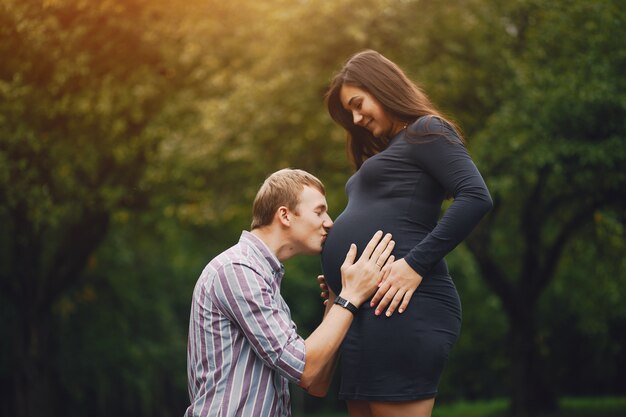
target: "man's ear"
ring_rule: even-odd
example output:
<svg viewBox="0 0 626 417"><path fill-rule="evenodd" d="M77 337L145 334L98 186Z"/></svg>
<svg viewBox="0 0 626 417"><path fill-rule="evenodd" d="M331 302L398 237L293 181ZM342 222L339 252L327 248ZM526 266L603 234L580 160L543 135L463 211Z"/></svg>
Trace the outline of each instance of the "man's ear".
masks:
<svg viewBox="0 0 626 417"><path fill-rule="evenodd" d="M287 207L283 206L279 207L276 213L276 217L277 219L283 226L288 227L290 226L291 217L291 213Z"/></svg>

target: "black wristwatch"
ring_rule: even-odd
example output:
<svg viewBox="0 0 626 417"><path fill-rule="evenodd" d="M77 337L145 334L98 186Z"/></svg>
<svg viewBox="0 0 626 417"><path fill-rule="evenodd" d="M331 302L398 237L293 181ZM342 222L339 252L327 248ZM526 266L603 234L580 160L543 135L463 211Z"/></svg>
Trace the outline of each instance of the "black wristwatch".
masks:
<svg viewBox="0 0 626 417"><path fill-rule="evenodd" d="M336 296L334 303L339 305L344 308L348 310L353 314L357 313L358 309L356 306L340 296Z"/></svg>

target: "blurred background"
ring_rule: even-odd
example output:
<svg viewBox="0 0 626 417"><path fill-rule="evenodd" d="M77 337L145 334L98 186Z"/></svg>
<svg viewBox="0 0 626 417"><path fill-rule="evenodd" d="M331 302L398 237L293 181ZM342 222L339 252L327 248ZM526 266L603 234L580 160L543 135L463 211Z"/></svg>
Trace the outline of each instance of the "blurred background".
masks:
<svg viewBox="0 0 626 417"><path fill-rule="evenodd" d="M464 329L443 377L434 416L626 415L626 75L626 12L622 0L330 0L0 0L0 415L9 417L54 416L181 416L187 406L186 349L190 298L197 278L208 260L237 241L241 230L249 228L251 201L267 174L287 166L309 170L325 182L332 216L338 216L345 204L344 184L352 171L345 154L344 134L326 113L322 98L330 79L352 53L371 47L399 64L464 131L472 155L490 188L496 206L470 237L447 258L463 303ZM283 290L301 334L306 337L319 323L323 310L315 277L321 271L318 258L289 260ZM293 387L294 416L347 416L335 385L326 399L316 399Z"/></svg>

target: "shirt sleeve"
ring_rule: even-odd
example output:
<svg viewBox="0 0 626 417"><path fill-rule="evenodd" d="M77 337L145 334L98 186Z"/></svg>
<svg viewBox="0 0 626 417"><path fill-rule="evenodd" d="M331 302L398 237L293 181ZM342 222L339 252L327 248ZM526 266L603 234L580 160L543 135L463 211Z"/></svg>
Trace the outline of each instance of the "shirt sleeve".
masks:
<svg viewBox="0 0 626 417"><path fill-rule="evenodd" d="M296 326L291 319L289 312L282 308L276 300L276 294L265 279L255 270L250 266L238 263L225 264L214 281L214 294L218 308L238 325L254 351L267 365L278 372L292 382L298 384L304 371L305 359L305 347L304 340L296 332Z"/></svg>
<svg viewBox="0 0 626 417"><path fill-rule="evenodd" d="M411 157L453 197L453 201L432 231L406 255L405 260L420 275L425 276L433 266L465 239L482 218L492 207L492 200L484 180L457 134L436 117L423 117L409 127L409 133L417 137L411 147Z"/></svg>

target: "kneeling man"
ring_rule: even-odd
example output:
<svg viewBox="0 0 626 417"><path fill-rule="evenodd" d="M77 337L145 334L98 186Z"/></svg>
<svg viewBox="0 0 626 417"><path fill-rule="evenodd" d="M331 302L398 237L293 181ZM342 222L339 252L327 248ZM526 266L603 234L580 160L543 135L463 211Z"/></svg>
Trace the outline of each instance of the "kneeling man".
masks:
<svg viewBox="0 0 626 417"><path fill-rule="evenodd" d="M353 319L353 312L372 295L394 258L390 255L394 245L390 236L377 231L356 262L357 248L352 244L342 267L342 292L328 303L323 321L306 340L298 335L288 307L279 291L284 272L281 262L299 254L318 254L333 223L327 212L324 185L316 178L303 170L285 169L270 175L260 188L254 202L251 232L243 231L238 243L217 256L206 266L196 284L191 305L188 346L188 386L191 403L184 416L235 417L291 417L288 382L296 383L313 395L324 396L328 390L338 349Z"/></svg>

